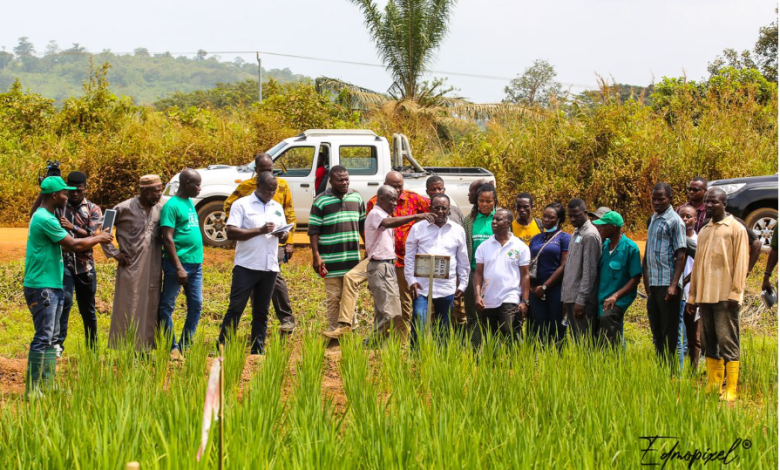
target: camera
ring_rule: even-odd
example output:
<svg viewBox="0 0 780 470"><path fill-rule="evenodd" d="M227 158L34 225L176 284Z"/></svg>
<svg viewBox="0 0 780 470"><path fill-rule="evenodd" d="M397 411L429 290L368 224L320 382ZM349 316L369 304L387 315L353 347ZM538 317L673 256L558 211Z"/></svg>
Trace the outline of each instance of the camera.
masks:
<svg viewBox="0 0 780 470"><path fill-rule="evenodd" d="M60 167L61 163L57 160L52 161L47 161L47 166L39 173L38 182L39 186L45 178L51 176L57 176L61 177L61 171Z"/></svg>

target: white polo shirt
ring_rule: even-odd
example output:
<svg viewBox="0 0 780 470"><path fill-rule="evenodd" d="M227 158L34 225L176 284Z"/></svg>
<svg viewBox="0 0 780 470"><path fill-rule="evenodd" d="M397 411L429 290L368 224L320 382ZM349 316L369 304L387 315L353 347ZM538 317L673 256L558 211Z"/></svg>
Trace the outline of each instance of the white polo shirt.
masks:
<svg viewBox="0 0 780 470"><path fill-rule="evenodd" d="M522 295L520 270L519 266L529 266L531 259L530 250L526 244L513 234L503 247L493 235L479 246L475 254L476 264L483 264L483 283L487 285L483 289L483 299L486 308L498 308L504 303L519 304Z"/></svg>
<svg viewBox="0 0 780 470"><path fill-rule="evenodd" d="M275 224L278 229L287 224L283 208L277 201L271 200L267 203L263 203L254 192L250 195L239 199L232 204L227 224L228 225L243 229L259 228L270 222ZM237 242L234 264L251 270L279 272L278 255L278 240L277 236L259 235L246 240Z"/></svg>

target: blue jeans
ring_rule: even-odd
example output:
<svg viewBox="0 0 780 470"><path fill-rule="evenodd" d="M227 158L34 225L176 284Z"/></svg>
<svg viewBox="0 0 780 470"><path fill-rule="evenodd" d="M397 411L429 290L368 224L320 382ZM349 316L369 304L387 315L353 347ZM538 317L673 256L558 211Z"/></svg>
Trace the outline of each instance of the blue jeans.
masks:
<svg viewBox="0 0 780 470"><path fill-rule="evenodd" d="M55 324L62 310L64 298L62 289L40 288L32 288L24 287L24 294L26 303L32 315L35 332L32 342L30 344L30 351L33 352L45 353L46 349L53 348L56 341L55 332Z"/></svg>
<svg viewBox="0 0 780 470"><path fill-rule="evenodd" d="M187 304L187 314L181 337L178 344L173 330L173 323L172 316L177 298L182 287L178 282L176 268L171 260L164 258L162 264L164 276L158 314L158 320L166 334L171 334L173 339L172 349L184 349L189 346L194 335L201 315L203 299L202 294L202 264L182 264L188 276L187 284L183 286Z"/></svg>
<svg viewBox="0 0 780 470"><path fill-rule="evenodd" d="M544 343L555 344L562 344L565 337L567 328L563 323L563 305L561 301L561 286L559 284L545 291L546 300L542 300L532 293L529 297L530 301L530 306L528 314L528 336ZM519 338L521 334L515 335Z"/></svg>
<svg viewBox="0 0 780 470"><path fill-rule="evenodd" d="M688 348L686 330L684 320L684 314L686 305L686 301L681 301L681 306L679 318L680 322L679 327L679 337L677 346L677 350L680 366L680 371L684 371L684 364L687 351Z"/></svg>
<svg viewBox="0 0 780 470"><path fill-rule="evenodd" d="M450 316L454 300L454 294L446 297L432 299L434 328L442 336L446 335L449 331L450 323ZM411 330L411 344L412 348L416 347L418 340L418 328L421 333L424 332L428 314L428 298L419 294L413 301L413 308Z"/></svg>

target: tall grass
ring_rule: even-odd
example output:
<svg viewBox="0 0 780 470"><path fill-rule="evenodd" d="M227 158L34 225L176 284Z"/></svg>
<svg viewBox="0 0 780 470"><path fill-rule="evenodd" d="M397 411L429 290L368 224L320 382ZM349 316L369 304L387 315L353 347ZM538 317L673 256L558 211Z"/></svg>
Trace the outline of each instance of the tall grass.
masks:
<svg viewBox="0 0 780 470"><path fill-rule="evenodd" d="M266 90L264 104L218 110L196 108L155 110L112 95L103 68L98 68L85 86L84 95L70 100L61 108L17 85L0 97L0 204L8 210L3 224L25 225L29 208L37 193L37 176L47 160L61 160L64 171L82 170L90 176L88 197L105 209L135 194L138 176L158 172L165 180L185 167L201 167L216 163L241 164L249 162L254 154L308 128L369 128L388 138L398 131L408 134L416 157L425 164L483 166L496 174L501 199L507 202L520 191L530 191L540 203L582 197L596 205L607 205L621 211L632 228L641 227L650 211L648 191L659 180L669 181L678 193L675 203L685 199L685 186L694 175L712 179L775 173L778 168L777 85L747 72L732 71L695 86L684 80L665 80L654 95L638 101L620 102L605 86L595 107L585 108L572 107L495 117L486 123L453 117L445 112L417 106L402 106L358 114L316 93L311 85L275 85Z"/></svg>
<svg viewBox="0 0 780 470"><path fill-rule="evenodd" d="M299 358L291 359L292 344L271 338L266 354L248 382L231 381L227 390L225 416L226 468L370 468L374 469L445 468L636 468L642 463L659 462L660 451L643 457L644 436L675 436L681 450L728 450L736 438L750 439L752 448L738 448L735 468L775 468L777 459L777 341L749 335L744 337L739 401L731 406L703 393L702 377L670 378L667 368L659 365L650 348L629 344L626 352L614 352L568 344L559 352L556 348L539 349L528 343L508 347L490 337L477 353L456 340L440 343L424 336L418 352L410 353L395 339L375 351L365 350L357 339L344 341L340 369L349 405L345 415L339 417L322 389L325 347L320 337L306 333ZM202 463L194 461L199 440L209 352L214 346L198 337L183 366L171 365L155 356L137 356L130 346L98 356L80 347L58 370L59 390L31 403L11 397L0 411L0 468L122 468L125 462L139 460L143 468L216 468L216 425ZM160 367L166 372L163 386L154 379ZM672 443L656 444L659 450L669 450ZM228 347L227 356L244 352Z"/></svg>

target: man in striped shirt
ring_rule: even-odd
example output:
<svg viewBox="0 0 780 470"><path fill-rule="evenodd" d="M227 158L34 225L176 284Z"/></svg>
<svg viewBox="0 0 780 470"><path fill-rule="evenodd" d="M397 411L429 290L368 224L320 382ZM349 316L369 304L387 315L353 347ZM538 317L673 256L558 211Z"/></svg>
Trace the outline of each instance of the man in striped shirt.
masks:
<svg viewBox="0 0 780 470"><path fill-rule="evenodd" d="M645 290L648 294L647 309L654 344L658 357L666 359L673 368L676 362L674 352L678 343L680 320L682 276L685 264L687 243L685 225L680 217L671 206L672 196L671 187L665 183L657 183L653 189L651 200L655 212L651 218L648 228L648 237L643 265Z"/></svg>
<svg viewBox="0 0 780 470"><path fill-rule="evenodd" d="M327 314L329 329L325 336L337 338L351 330L353 317L346 315L339 315L342 292L344 285L344 275L357 265L361 260L360 249L360 239L363 235L366 212L364 202L360 194L349 189L349 173L345 167L338 165L331 168L329 179L331 187L316 198L311 209L308 231L313 258L312 265L315 271L325 279Z"/></svg>

